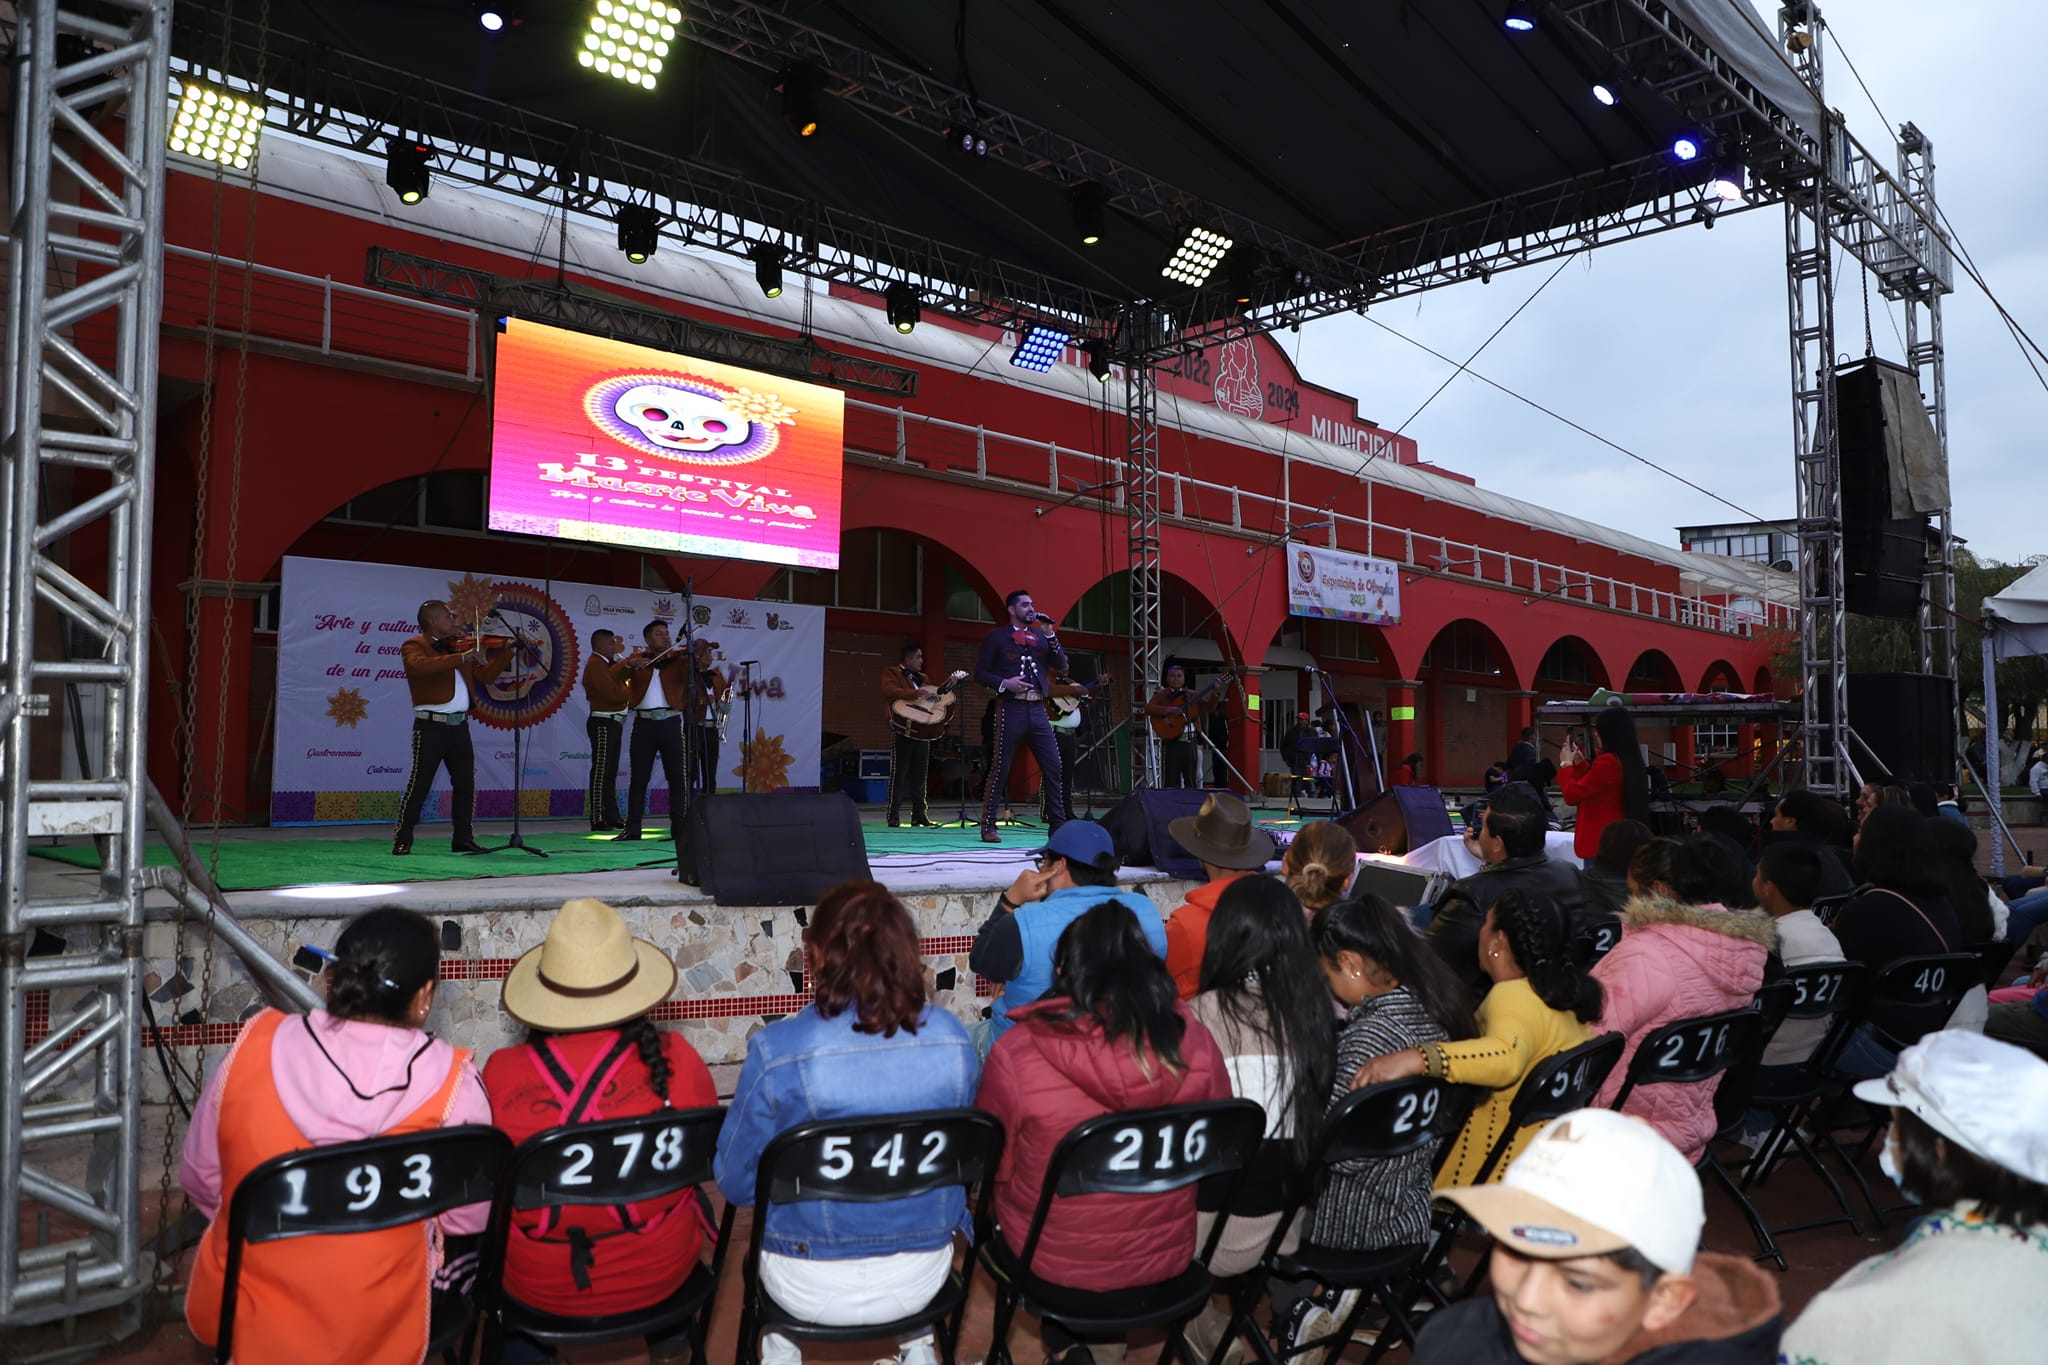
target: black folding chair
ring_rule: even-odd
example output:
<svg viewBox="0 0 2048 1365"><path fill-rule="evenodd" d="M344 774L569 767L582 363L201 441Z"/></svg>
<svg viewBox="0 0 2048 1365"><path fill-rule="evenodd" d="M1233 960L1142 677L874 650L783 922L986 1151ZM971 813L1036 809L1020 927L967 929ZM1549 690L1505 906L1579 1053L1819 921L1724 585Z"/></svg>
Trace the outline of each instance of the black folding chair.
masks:
<svg viewBox="0 0 2048 1365"><path fill-rule="evenodd" d="M1175 1358L1194 1365L1180 1329L1206 1306L1216 1285L1207 1268L1229 1220L1219 1215L1190 1265L1167 1281L1100 1293L1061 1285L1032 1273L1031 1265L1056 1199L1095 1194L1159 1196L1214 1177L1223 1188L1219 1208L1231 1208L1243 1168L1257 1151L1265 1129L1264 1110L1251 1100L1233 1099L1109 1114L1081 1123L1062 1138L1050 1160L1040 1196L1020 1251L1012 1249L998 1226L984 1244L997 1282L990 1365L1012 1365L1007 1338L1017 1309L1058 1321L1080 1338L1111 1338L1158 1325L1170 1329L1164 1360Z"/></svg>
<svg viewBox="0 0 2048 1365"><path fill-rule="evenodd" d="M2001 939L1995 939L1971 947L1967 950L1978 959L1981 969L1980 982L1989 991L2011 983L2004 980L2019 950L2016 946Z"/></svg>
<svg viewBox="0 0 2048 1365"><path fill-rule="evenodd" d="M1487 1184L1522 1131L1590 1106L1625 1048L1625 1037L1617 1032L1609 1032L1537 1062L1526 1075L1511 1104L1507 1123L1470 1182L1475 1185ZM1447 1263L1457 1235L1471 1225L1453 1205L1439 1204L1434 1213L1435 1236L1415 1271L1415 1293L1430 1297L1439 1308L1451 1302L1436 1284L1436 1274ZM1486 1262L1483 1257L1459 1293L1468 1295L1485 1276ZM1412 1306L1419 1300L1411 1295L1405 1302Z"/></svg>
<svg viewBox="0 0 2048 1365"><path fill-rule="evenodd" d="M1861 1225L1839 1183L1824 1163L1801 1126L1809 1108L1830 1091L1832 1061L1863 1018L1865 970L1860 962L1815 962L1788 969L1778 985L1790 989L1791 999L1784 1016L1786 1022L1822 1020L1829 1021L1813 1052L1787 1076L1757 1079L1748 1096L1748 1107L1771 1113L1775 1123L1741 1168L1738 1197L1752 1210L1749 1193L1765 1181L1788 1145L1820 1176L1840 1209L1841 1215L1776 1227L1763 1226L1759 1238L1760 1248L1784 1265L1776 1239L1789 1234L1847 1223L1856 1235L1862 1236Z"/></svg>
<svg viewBox="0 0 2048 1365"><path fill-rule="evenodd" d="M718 1138L726 1110L710 1106L686 1110L661 1109L642 1115L573 1124L543 1131L522 1142L515 1153L501 1224L510 1237L512 1212L569 1205L622 1207L657 1199L709 1183ZM505 1335L519 1335L550 1346L592 1345L669 1332L688 1321L695 1359L704 1359L709 1312L726 1250L721 1239L709 1268L699 1263L669 1296L646 1308L584 1317L556 1314L519 1302L508 1292L501 1293L486 1327L485 1361L497 1361ZM669 1217L699 1217L700 1209L681 1205Z"/></svg>
<svg viewBox="0 0 2048 1365"><path fill-rule="evenodd" d="M1623 936L1622 921L1617 917L1596 919L1577 930L1571 942L1570 951L1575 963L1582 970L1588 969L1609 953L1619 944Z"/></svg>
<svg viewBox="0 0 2048 1365"><path fill-rule="evenodd" d="M908 1317L859 1326L827 1326L808 1321L773 1299L760 1285L759 1270L765 1226L773 1205L804 1201L887 1203L952 1188L981 1186L974 1214L974 1246L988 1243L990 1197L1005 1138L1001 1125L993 1116L975 1109L945 1109L802 1125L779 1134L765 1150L757 1171L752 1229L744 1265L743 1298L737 1358L741 1365L755 1365L760 1332L769 1329L790 1337L835 1341L858 1341L902 1336L917 1328L933 1327L943 1361L952 1365L973 1273L973 1248L928 1304ZM730 1234L734 1210L728 1206L724 1229Z"/></svg>
<svg viewBox="0 0 2048 1365"><path fill-rule="evenodd" d="M1926 1033L1943 1029L1962 997L1980 983L1983 970L1980 958L1972 952L1899 958L1879 969L1871 978L1861 1023L1883 1045L1899 1051ZM1835 1103L1813 1125L1817 1139L1844 1164L1880 1228L1885 1227L1885 1214L1917 1207L1906 1203L1880 1207L1859 1166L1889 1122L1885 1111L1855 1099L1849 1090L1858 1078L1840 1074L1830 1077L1829 1096ZM1861 1106L1868 1127L1853 1157L1838 1144L1833 1135L1840 1106L1845 1103ZM1816 1100L1813 1112L1820 1114L1824 1102ZM1881 1011L1891 1027L1877 1023Z"/></svg>
<svg viewBox="0 0 2048 1365"><path fill-rule="evenodd" d="M306 1236L349 1236L420 1223L469 1204L492 1205L492 1223L482 1238L479 1270L471 1296L442 1296L442 1303L460 1303L462 1309L431 1325L427 1355L441 1354L451 1363L469 1360L477 1317L488 1314L497 1283L497 1205L513 1149L507 1136L489 1125L464 1125L310 1148L277 1156L258 1165L236 1186L228 1205L228 1234L215 1361L231 1361L244 1246ZM305 1286L308 1293L346 1292L346 1286Z"/></svg>
<svg viewBox="0 0 2048 1365"><path fill-rule="evenodd" d="M1349 1340L1360 1317L1376 1303L1387 1313L1390 1327L1368 1359L1375 1360L1398 1339L1413 1342L1414 1329L1396 1292L1427 1250L1426 1244L1354 1251L1302 1242L1293 1253L1281 1253L1292 1219L1284 1216L1262 1255L1260 1268L1232 1288L1233 1332L1247 1338L1267 1365ZM1355 1090L1325 1117L1309 1165L1295 1177L1287 1209L1307 1207L1328 1168L1353 1161L1395 1159L1430 1147L1442 1153L1484 1094L1482 1088L1426 1078L1410 1078ZM1354 1306L1332 1334L1276 1355L1251 1315L1271 1275L1300 1280L1313 1280L1338 1291L1359 1290ZM1229 1337L1213 1358L1220 1361Z"/></svg>

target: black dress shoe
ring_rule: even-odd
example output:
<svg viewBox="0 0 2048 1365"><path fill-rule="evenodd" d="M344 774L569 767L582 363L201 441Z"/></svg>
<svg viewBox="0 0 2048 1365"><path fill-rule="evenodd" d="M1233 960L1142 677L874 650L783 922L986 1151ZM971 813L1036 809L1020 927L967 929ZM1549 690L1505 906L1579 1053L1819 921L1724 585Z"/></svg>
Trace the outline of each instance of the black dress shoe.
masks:
<svg viewBox="0 0 2048 1365"><path fill-rule="evenodd" d="M927 819L920 818L912 821L912 826L919 828L939 828L938 823Z"/></svg>
<svg viewBox="0 0 2048 1365"><path fill-rule="evenodd" d="M473 841L451 842L451 850L458 854L479 854L487 852L486 848Z"/></svg>
<svg viewBox="0 0 2048 1365"><path fill-rule="evenodd" d="M637 841L643 838L640 832L627 830L614 836L614 841Z"/></svg>
<svg viewBox="0 0 2048 1365"><path fill-rule="evenodd" d="M900 823L898 816L887 816L886 823L889 828L898 828Z"/></svg>
<svg viewBox="0 0 2048 1365"><path fill-rule="evenodd" d="M1000 836L994 830L984 829L981 833L981 841L985 843L1000 844L1001 842Z"/></svg>
<svg viewBox="0 0 2048 1365"><path fill-rule="evenodd" d="M402 839L395 839L392 848L392 856L407 856L411 853L412 845L410 840Z"/></svg>

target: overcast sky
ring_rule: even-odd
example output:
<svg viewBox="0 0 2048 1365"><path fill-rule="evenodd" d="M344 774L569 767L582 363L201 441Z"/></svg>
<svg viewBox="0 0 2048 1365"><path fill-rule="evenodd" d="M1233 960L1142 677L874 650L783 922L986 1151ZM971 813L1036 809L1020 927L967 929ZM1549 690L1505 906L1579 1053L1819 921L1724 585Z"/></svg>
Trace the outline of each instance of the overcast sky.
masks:
<svg viewBox="0 0 2048 1365"><path fill-rule="evenodd" d="M1783 211L1775 206L1733 216L1711 230L1690 228L1603 247L1573 261L1471 367L1767 519L1794 513ZM1992 288L2030 334L2048 346L2048 154L2044 156L2037 0L1972 0L1936 7L1899 0L1831 0L1822 11L1840 46L1826 54L1827 102L1845 112L1852 132L1889 165L1897 121L1914 121L1934 145L1937 199ZM1424 457L1474 477L1482 485L1674 545L1676 526L1742 519L1740 514L1468 377L1459 377L1408 427ZM1944 303L1954 530L1981 556L2012 562L2048 552L2048 461L2039 432L2048 424L2048 397L1984 297L1958 269L1955 292ZM1308 380L1358 395L1363 415L1391 427L1407 418L1452 369L1357 316L1343 315L1277 335ZM1371 316L1447 355L1462 359L1544 282L1554 262L1375 308ZM1837 290L1837 352L1859 359L1864 351L1860 273L1844 260ZM1872 290L1872 327L1878 356L1902 361L1902 314ZM1893 126L1874 113L1840 55L1845 49ZM1756 7L1774 25L1775 6Z"/></svg>

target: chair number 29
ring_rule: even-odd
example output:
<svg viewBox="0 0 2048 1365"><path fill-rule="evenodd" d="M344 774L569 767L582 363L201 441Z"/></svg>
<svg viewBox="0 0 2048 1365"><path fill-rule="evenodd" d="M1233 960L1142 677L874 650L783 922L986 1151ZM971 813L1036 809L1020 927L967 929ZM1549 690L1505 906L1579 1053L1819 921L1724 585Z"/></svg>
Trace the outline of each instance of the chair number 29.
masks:
<svg viewBox="0 0 2048 1365"><path fill-rule="evenodd" d="M1418 1126L1427 1127L1435 1120L1440 1101L1440 1092L1433 1089L1419 1095L1412 1093L1401 1095L1398 1099L1394 1121L1391 1130L1394 1134L1404 1134L1415 1130Z"/></svg>

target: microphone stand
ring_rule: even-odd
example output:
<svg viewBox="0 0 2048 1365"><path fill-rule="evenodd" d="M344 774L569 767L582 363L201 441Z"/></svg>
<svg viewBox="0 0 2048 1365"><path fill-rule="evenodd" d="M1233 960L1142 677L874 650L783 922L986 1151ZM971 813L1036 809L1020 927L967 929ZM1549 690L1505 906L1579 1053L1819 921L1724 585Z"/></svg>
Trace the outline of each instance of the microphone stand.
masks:
<svg viewBox="0 0 2048 1365"><path fill-rule="evenodd" d="M750 750L754 740L754 729L752 719L753 692L751 685L751 667L757 664L758 660L740 661L742 694L743 726L741 746L743 794L751 794L751 773Z"/></svg>
<svg viewBox="0 0 2048 1365"><path fill-rule="evenodd" d="M515 850L546 859L550 853L528 844L522 834L523 753L522 736L533 679L527 676L523 655L528 648L534 648L538 662L538 646L528 646L524 638L511 628L495 606L484 620L494 620L513 637L513 661L521 676L518 694L513 708L512 731L514 774L512 827L506 842L499 846L482 848L477 856L485 856L503 851ZM551 598L551 575L548 594Z"/></svg>

